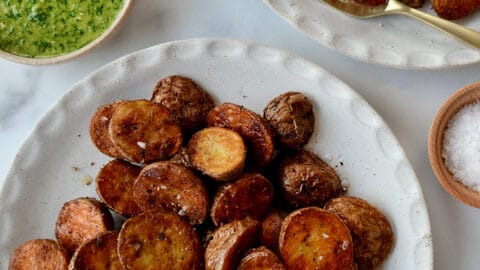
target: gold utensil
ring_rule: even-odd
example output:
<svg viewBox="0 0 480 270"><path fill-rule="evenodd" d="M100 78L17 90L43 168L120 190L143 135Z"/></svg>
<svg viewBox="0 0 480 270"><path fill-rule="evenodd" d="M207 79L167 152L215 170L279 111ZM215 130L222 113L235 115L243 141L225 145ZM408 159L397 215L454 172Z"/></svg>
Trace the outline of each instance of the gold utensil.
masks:
<svg viewBox="0 0 480 270"><path fill-rule="evenodd" d="M321 0L336 9L341 11L346 14L358 18L369 18L391 14L400 14L409 16L427 24L437 29L449 34L458 40L477 49L480 49L480 32L475 31L447 20L428 14L403 4L397 0L388 0L387 4L375 6L371 6L354 3L352 0Z"/></svg>

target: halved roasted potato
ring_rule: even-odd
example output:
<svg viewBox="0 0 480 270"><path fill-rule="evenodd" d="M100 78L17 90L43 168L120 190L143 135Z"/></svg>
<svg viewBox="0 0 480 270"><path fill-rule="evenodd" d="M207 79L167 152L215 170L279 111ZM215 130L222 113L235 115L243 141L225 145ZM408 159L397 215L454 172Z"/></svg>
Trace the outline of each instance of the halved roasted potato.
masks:
<svg viewBox="0 0 480 270"><path fill-rule="evenodd" d="M34 239L23 243L21 246L17 247L11 255L8 270L29 270L33 269L52 270L67 270L68 266L69 257L65 249L55 241L50 239Z"/></svg>
<svg viewBox="0 0 480 270"><path fill-rule="evenodd" d="M228 223L234 220L239 220L248 217L258 220L260 220L271 207L273 199L273 187L269 180L262 175L257 173L249 173L241 175L236 181L223 185L215 195L213 201L210 213L213 223L218 226Z"/></svg>
<svg viewBox="0 0 480 270"><path fill-rule="evenodd" d="M203 251L200 240L193 227L179 216L173 213L165 212L145 212L127 220L123 225L120 231L118 239L118 253L123 269L161 270L180 269L201 269L202 255Z"/></svg>
<svg viewBox="0 0 480 270"><path fill-rule="evenodd" d="M348 229L339 217L332 213L317 207L308 207L296 210L288 215L285 219L282 226L279 238L279 249L284 262L287 269L344 270L353 268L353 257L352 238Z"/></svg>
<svg viewBox="0 0 480 270"><path fill-rule="evenodd" d="M101 202L93 198L83 197L66 202L63 206L57 218L55 229L55 234L58 241L70 254L74 252L81 245L100 234L104 233L113 229L113 218L107 207Z"/></svg>
<svg viewBox="0 0 480 270"><path fill-rule="evenodd" d="M280 259L270 250L264 246L259 247L251 249L247 253L241 260L237 270L253 270L251 269L260 270L286 270L282 263Z"/></svg>
<svg viewBox="0 0 480 270"><path fill-rule="evenodd" d="M143 211L163 209L173 212L181 216L187 217L192 224L199 224L203 222L208 213L209 201L207 190L203 184L188 168L170 161L160 161L146 166L142 170L133 185L133 189L134 199Z"/></svg>
<svg viewBox="0 0 480 270"><path fill-rule="evenodd" d="M171 117L169 112L166 108L159 104L144 100L136 100L121 104L115 111L110 121L109 128L109 134L115 146L123 156L131 162L143 164L170 158L179 151L183 139L180 127L177 124Z"/></svg>
<svg viewBox="0 0 480 270"><path fill-rule="evenodd" d="M353 240L354 261L357 263L359 270L364 270L373 269L380 265L387 257L391 251L393 243L393 232L389 222L385 216L376 208L363 199L351 196L342 196L344 197L335 198L331 200L325 205L325 209L338 215L344 222L350 230Z"/></svg>
<svg viewBox="0 0 480 270"><path fill-rule="evenodd" d="M246 153L246 148L242 137L236 132L226 128L216 127L210 127L201 130L194 134L189 141L186 150L189 162L196 169L215 180L224 181L230 180L239 175L242 171L245 163Z"/></svg>
<svg viewBox="0 0 480 270"><path fill-rule="evenodd" d="M211 110L207 117L207 122L208 126L213 126L229 128L240 134L247 144L248 152L249 157L260 167L267 165L274 158L274 133L271 127L265 122L263 118L254 112L236 104L230 103L224 103Z"/></svg>
<svg viewBox="0 0 480 270"><path fill-rule="evenodd" d="M85 243L76 250L71 259L69 265L69 270L99 269L121 269L122 267L117 252L117 243L118 231L110 231L96 237Z"/></svg>

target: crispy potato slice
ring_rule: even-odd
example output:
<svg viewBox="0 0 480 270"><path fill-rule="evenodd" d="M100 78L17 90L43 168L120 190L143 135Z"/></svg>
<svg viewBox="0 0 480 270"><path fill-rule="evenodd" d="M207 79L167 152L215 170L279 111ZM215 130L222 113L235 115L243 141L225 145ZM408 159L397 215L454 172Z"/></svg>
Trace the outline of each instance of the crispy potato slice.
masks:
<svg viewBox="0 0 480 270"><path fill-rule="evenodd" d="M107 207L99 201L93 198L83 197L66 202L63 206L59 214L56 222L55 233L58 242L71 254L82 244L98 235L113 229L113 218Z"/></svg>
<svg viewBox="0 0 480 270"><path fill-rule="evenodd" d="M208 244L205 251L205 270L227 270L234 269L237 265L243 253L249 249L254 244L258 237L260 226L259 222L249 218L241 220L236 220L220 227L214 232L212 238Z"/></svg>
<svg viewBox="0 0 480 270"><path fill-rule="evenodd" d="M262 175L257 173L248 173L242 175L236 180L221 187L214 197L210 213L213 223L218 226L228 223L234 220L238 220L246 218L247 216L257 220L261 219L270 208L273 200L273 187L269 180Z"/></svg>
<svg viewBox="0 0 480 270"><path fill-rule="evenodd" d="M143 164L155 161L168 159L178 152L181 146L183 140L181 131L179 126L172 120L169 112L166 108L159 104L144 100L135 100L123 104L118 107L112 117L109 126L109 134L114 144L120 152L122 156L132 162Z"/></svg>
<svg viewBox="0 0 480 270"><path fill-rule="evenodd" d="M187 150L188 159L193 167L216 180L223 181L230 180L240 174L244 167L246 156L246 148L242 138L239 134L227 128L215 127L210 127L201 130L194 134L189 141L187 146Z"/></svg>
<svg viewBox="0 0 480 270"><path fill-rule="evenodd" d="M256 165L261 166L261 167L267 165L274 157L274 135L272 128L258 114L239 105L231 103L224 103L211 110L207 117L207 125L212 126L223 127L231 129L239 133L243 137L247 144L250 158L255 161Z"/></svg>
<svg viewBox="0 0 480 270"><path fill-rule="evenodd" d="M209 94L191 79L177 75L173 75L162 79L155 86L151 100L164 106L169 110L173 118L178 122L182 129L186 134L190 134L202 128L205 124L206 117L209 111L214 107L214 103Z"/></svg>
<svg viewBox="0 0 480 270"><path fill-rule="evenodd" d="M133 194L133 184L140 173L141 169L142 168L122 160L116 159L111 161L101 168L96 179L96 191L102 201L111 209L117 213L124 216L129 217L139 214L142 211L135 201Z"/></svg>
<svg viewBox="0 0 480 270"><path fill-rule="evenodd" d="M118 107L128 101L123 101L123 100L119 100L112 103L104 105L98 108L91 118L89 129L90 136L92 141L99 151L108 156L115 158L122 158L122 156L113 143L109 134L109 124L112 116Z"/></svg>
<svg viewBox="0 0 480 270"><path fill-rule="evenodd" d="M69 258L67 253L64 248L55 241L50 239L34 239L26 242L17 248L15 250L11 255L8 270L29 270L33 269L52 270L67 270Z"/></svg>
<svg viewBox="0 0 480 270"><path fill-rule="evenodd" d="M358 270L374 269L384 261L391 251L393 243L393 231L386 217L376 208L363 199L351 196L342 196L344 197L335 198L331 200L325 205L325 209L338 215L344 222L350 230L353 238L353 250L354 260L358 265Z"/></svg>
<svg viewBox="0 0 480 270"><path fill-rule="evenodd" d="M262 244L271 250L278 254L278 243L281 227L285 217L279 210L274 210L267 214L266 216L262 221L261 228L262 226L262 231L261 240Z"/></svg>
<svg viewBox="0 0 480 270"><path fill-rule="evenodd" d="M264 117L269 124L273 127L277 134L281 145L288 149L292 149L301 147L307 143L313 132L315 123L315 117L313 111L313 106L309 100L302 93L290 91L276 97L270 101L264 110Z"/></svg>
<svg viewBox="0 0 480 270"><path fill-rule="evenodd" d="M118 239L118 253L123 269L161 270L180 269L201 269L202 255L202 248L200 240L193 227L188 223L182 220L178 215L167 212L145 212L127 220L122 227Z"/></svg>
<svg viewBox="0 0 480 270"><path fill-rule="evenodd" d="M208 214L209 200L207 191L203 183L187 168L181 165L168 161L160 161L149 165L143 168L133 186L133 192L136 202L144 211L162 209L168 210L182 216L186 217L194 224L201 224Z"/></svg>
<svg viewBox="0 0 480 270"><path fill-rule="evenodd" d="M119 232L117 231L110 231L112 232L107 232L96 237L85 243L76 250L69 263L69 270L99 269L109 269L113 270L122 268L117 252L117 239Z"/></svg>
<svg viewBox="0 0 480 270"><path fill-rule="evenodd" d="M312 269L339 270L352 269L353 265L353 257L352 238L348 229L338 216L332 213L317 207L307 207L295 211L288 215L285 219L282 226L279 238L279 249L284 262L287 269Z"/></svg>
<svg viewBox="0 0 480 270"><path fill-rule="evenodd" d="M281 164L278 174L284 198L292 205L296 207L318 206L322 206L330 199L338 196L342 192L340 179L333 168L332 168L313 153L306 150L301 151L285 158Z"/></svg>
<svg viewBox="0 0 480 270"><path fill-rule="evenodd" d="M258 270L286 270L279 258L270 250L264 246L263 246L249 250L245 256L241 260L237 270L249 270L253 269Z"/></svg>

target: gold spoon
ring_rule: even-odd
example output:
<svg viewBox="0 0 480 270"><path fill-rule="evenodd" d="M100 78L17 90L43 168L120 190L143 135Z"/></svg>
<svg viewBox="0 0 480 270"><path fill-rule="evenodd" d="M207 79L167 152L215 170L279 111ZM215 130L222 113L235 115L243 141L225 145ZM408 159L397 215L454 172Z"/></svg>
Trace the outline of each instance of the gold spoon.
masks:
<svg viewBox="0 0 480 270"><path fill-rule="evenodd" d="M321 0L324 2L338 10L339 10L348 15L358 18L369 18L391 14L401 14L409 16L427 24L437 29L449 34L458 40L477 49L480 49L480 32L475 31L447 20L422 12L403 4L396 0L388 0L388 3L381 5L373 6L358 4L350 0Z"/></svg>

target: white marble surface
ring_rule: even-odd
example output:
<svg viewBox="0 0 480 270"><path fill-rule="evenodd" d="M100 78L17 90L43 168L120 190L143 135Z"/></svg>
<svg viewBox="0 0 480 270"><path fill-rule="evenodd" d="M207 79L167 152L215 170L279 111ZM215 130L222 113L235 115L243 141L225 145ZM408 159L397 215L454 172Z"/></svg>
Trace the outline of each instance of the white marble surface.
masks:
<svg viewBox="0 0 480 270"><path fill-rule="evenodd" d="M429 128L436 111L444 100L458 88L480 79L480 64L447 70L421 71L400 70L360 62L346 57L317 44L295 30L275 14L261 0L198 0L142 0L136 2L132 11L123 28L111 39L87 55L63 64L35 67L22 65L0 60L0 148L2 152L0 166L0 184L3 180L16 154L29 132L50 106L72 87L76 82L105 64L125 54L167 41L201 37L224 37L248 40L289 50L318 64L351 86L371 104L384 118L404 148L418 176L429 209L434 247L435 269L478 269L480 260L477 252L480 248L480 214L478 210L464 205L449 196L436 180L429 164L427 152L427 140Z"/></svg>

